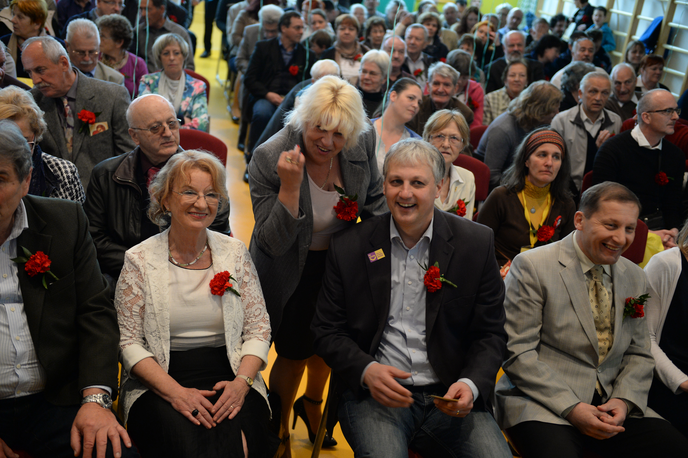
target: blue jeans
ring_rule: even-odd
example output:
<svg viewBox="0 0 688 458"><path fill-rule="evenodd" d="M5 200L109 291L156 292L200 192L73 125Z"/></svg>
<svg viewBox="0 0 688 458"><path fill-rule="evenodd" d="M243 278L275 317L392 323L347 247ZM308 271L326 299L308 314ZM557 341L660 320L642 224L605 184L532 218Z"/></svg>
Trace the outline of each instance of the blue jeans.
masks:
<svg viewBox="0 0 688 458"><path fill-rule="evenodd" d="M263 98L255 101L252 110L253 110L249 135L248 150L251 154L257 145L256 144L278 107L274 105L267 99Z"/></svg>
<svg viewBox="0 0 688 458"><path fill-rule="evenodd" d="M407 387L412 393L414 403L408 408L387 408L369 396L359 401L349 389L343 394L338 412L342 430L356 457L408 458L409 448L426 457L512 458L509 448L499 428L491 415L484 410L473 409L465 418L450 417L436 408L430 395L445 395L446 389L437 385L425 387Z"/></svg>

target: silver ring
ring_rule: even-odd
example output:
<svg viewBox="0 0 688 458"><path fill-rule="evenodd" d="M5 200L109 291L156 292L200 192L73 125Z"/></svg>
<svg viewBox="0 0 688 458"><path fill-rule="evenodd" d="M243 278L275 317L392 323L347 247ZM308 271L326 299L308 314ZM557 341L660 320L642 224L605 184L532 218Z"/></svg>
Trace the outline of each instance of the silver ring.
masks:
<svg viewBox="0 0 688 458"><path fill-rule="evenodd" d="M233 409L235 407L232 405L230 405L230 409Z"/></svg>

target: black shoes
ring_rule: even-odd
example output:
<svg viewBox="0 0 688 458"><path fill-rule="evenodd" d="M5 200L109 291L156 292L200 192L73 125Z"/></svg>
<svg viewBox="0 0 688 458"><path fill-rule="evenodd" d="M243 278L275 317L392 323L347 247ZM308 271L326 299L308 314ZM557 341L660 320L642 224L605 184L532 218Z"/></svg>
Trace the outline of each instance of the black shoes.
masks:
<svg viewBox="0 0 688 458"><path fill-rule="evenodd" d="M308 430L309 439L313 444L315 441L316 433L313 433L307 416L305 411L304 400L312 404L317 405L322 404L322 400L316 401L309 398L304 395L296 400L293 406L294 414L292 429L295 429L296 422L299 417L303 420ZM322 444L322 448L331 448L337 445L337 441L332 437L330 433L326 433Z"/></svg>
<svg viewBox="0 0 688 458"><path fill-rule="evenodd" d="M202 58L206 58L210 57L211 53L209 50L205 50L200 56Z"/></svg>
<svg viewBox="0 0 688 458"><path fill-rule="evenodd" d="M248 170L246 166L246 168L243 177L243 181L248 184L249 182Z"/></svg>

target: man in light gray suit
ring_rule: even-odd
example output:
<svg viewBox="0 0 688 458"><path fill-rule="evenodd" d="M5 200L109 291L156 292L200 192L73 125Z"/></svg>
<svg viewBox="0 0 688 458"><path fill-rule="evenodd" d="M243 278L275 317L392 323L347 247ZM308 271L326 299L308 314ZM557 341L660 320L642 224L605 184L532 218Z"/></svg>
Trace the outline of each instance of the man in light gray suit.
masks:
<svg viewBox="0 0 688 458"><path fill-rule="evenodd" d="M87 76L121 85L124 85L124 75L118 71L105 65L99 60L100 50L100 38L99 31L94 22L87 19L75 19L69 23L66 29L66 47L74 66Z"/></svg>
<svg viewBox="0 0 688 458"><path fill-rule="evenodd" d="M44 118L48 128L39 144L45 152L72 161L76 166L86 191L93 166L108 158L131 151L135 146L129 134L125 115L130 101L128 92L125 87L87 77L71 66L70 59L63 47L53 37L34 37L25 42L22 57L23 66L32 78L34 86L31 92L38 105L45 113Z"/></svg>
<svg viewBox="0 0 688 458"><path fill-rule="evenodd" d="M524 458L538 457L579 458L590 449L603 456L636 457L688 457L688 439L646 406L654 366L647 325L642 313L625 311L627 299L641 300L648 290L644 271L620 255L633 243L640 204L636 196L625 187L617 183L605 182L591 188L583 194L580 207L574 218L576 231L563 240L517 255L506 278L506 330L508 334L507 359L503 366L506 375L498 383L496 390L496 411L498 423Z"/></svg>

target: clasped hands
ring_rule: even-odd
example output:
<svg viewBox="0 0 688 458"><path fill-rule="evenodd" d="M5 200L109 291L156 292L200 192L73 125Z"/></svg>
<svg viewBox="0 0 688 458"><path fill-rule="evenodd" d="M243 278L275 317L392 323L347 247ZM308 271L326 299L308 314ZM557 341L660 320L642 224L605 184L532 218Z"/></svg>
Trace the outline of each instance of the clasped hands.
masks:
<svg viewBox="0 0 688 458"><path fill-rule="evenodd" d="M582 402L578 403L571 412L567 415L566 419L581 432L596 439L601 440L610 438L626 430L622 427L628 412L628 406L623 400L616 398L612 398L606 403L596 407Z"/></svg>
<svg viewBox="0 0 688 458"><path fill-rule="evenodd" d="M221 381L215 384L212 390L200 390L193 388L180 387L168 401L172 406L176 410L190 421L196 425L201 425L210 430L227 418L232 419L238 414L244 403L245 397L251 388L241 379L236 379L232 381ZM208 398L216 395L218 391L223 391L216 403L212 404Z"/></svg>
<svg viewBox="0 0 688 458"><path fill-rule="evenodd" d="M411 374L390 366L377 363L370 365L364 373L364 382L370 391L373 398L382 405L393 408L400 407L409 407L413 402L411 392L402 386L396 379L408 379ZM435 399L434 402L436 407L445 414L455 417L465 417L473 409L473 394L471 388L463 382L456 382L450 386L447 392L443 397L457 400L452 402Z"/></svg>

